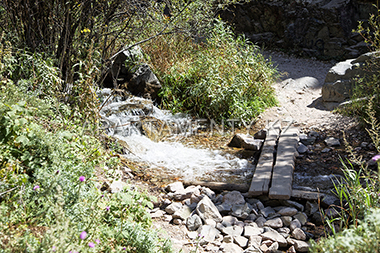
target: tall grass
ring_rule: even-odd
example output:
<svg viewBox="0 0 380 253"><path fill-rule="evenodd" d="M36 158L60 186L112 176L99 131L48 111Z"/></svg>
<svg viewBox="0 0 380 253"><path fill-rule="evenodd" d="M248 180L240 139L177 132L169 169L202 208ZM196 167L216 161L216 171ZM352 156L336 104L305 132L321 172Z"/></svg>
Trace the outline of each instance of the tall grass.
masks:
<svg viewBox="0 0 380 253"><path fill-rule="evenodd" d="M244 120L251 120L259 115L265 108L275 105L276 101L271 85L277 74L271 63L260 54L259 48L249 42L242 36L235 37L231 29L222 20L215 20L213 26L204 33L204 37L191 38L177 34L167 38L162 38L144 46L145 51L149 56L153 66L156 66L156 70L162 82L163 88L161 93L162 103L164 107L175 112L188 112L199 117L220 121L224 119L234 118Z"/></svg>

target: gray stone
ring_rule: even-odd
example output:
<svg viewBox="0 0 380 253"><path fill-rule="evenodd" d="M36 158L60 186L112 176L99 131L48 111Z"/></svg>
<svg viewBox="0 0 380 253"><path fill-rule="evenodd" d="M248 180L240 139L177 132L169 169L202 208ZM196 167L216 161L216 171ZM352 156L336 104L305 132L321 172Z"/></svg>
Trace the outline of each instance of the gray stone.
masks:
<svg viewBox="0 0 380 253"><path fill-rule="evenodd" d="M325 148L320 152L323 153L327 153L331 151L331 149L329 148Z"/></svg>
<svg viewBox="0 0 380 253"><path fill-rule="evenodd" d="M190 198L193 194L198 195L200 195L200 192L199 187L194 186L190 186L183 190L179 190L173 193L173 198L178 201L181 201Z"/></svg>
<svg viewBox="0 0 380 253"><path fill-rule="evenodd" d="M158 97L158 93L161 88L161 85L158 79L150 68L147 64L136 65L132 70L134 72L131 78L128 83L128 90L134 95L143 97L155 101Z"/></svg>
<svg viewBox="0 0 380 253"><path fill-rule="evenodd" d="M228 243L233 243L234 238L232 237L234 236L228 235L227 235L223 237L223 242Z"/></svg>
<svg viewBox="0 0 380 253"><path fill-rule="evenodd" d="M200 191L201 193L202 194L207 195L211 200L215 199L216 195L215 192L210 189L206 187L202 187Z"/></svg>
<svg viewBox="0 0 380 253"><path fill-rule="evenodd" d="M299 154L303 154L307 152L308 151L308 147L303 144L304 143L299 143L299 145L297 149L297 150Z"/></svg>
<svg viewBox="0 0 380 253"><path fill-rule="evenodd" d="M212 219L216 222L220 222L222 221L222 217L219 212L218 210L210 199L209 197L205 196L198 204L196 208L196 211L197 213L204 222L207 219Z"/></svg>
<svg viewBox="0 0 380 253"><path fill-rule="evenodd" d="M305 241L306 239L306 235L302 229L300 228L296 228L292 231L292 235L295 239L300 240L301 240Z"/></svg>
<svg viewBox="0 0 380 253"><path fill-rule="evenodd" d="M257 227L263 227L265 222L266 222L266 219L262 217L258 217L255 222L257 222L255 223L259 226Z"/></svg>
<svg viewBox="0 0 380 253"><path fill-rule="evenodd" d="M223 204L232 205L230 206L239 205L245 204L245 200L241 193L238 191L231 191L224 195L222 200L223 202Z"/></svg>
<svg viewBox="0 0 380 253"><path fill-rule="evenodd" d="M304 224L305 225L308 219L307 215L305 213L301 212L300 212L293 216L294 219L298 219L303 227Z"/></svg>
<svg viewBox="0 0 380 253"><path fill-rule="evenodd" d="M257 215L253 213L249 214L249 216L245 219L248 220L255 221L257 219Z"/></svg>
<svg viewBox="0 0 380 253"><path fill-rule="evenodd" d="M166 213L170 214L174 214L175 212L179 210L183 207L182 203L178 202L174 202L172 203L165 208Z"/></svg>
<svg viewBox="0 0 380 253"><path fill-rule="evenodd" d="M277 212L279 213L279 214L283 216L292 216L296 214L297 214L298 210L296 208L290 207L285 207L287 208L283 208Z"/></svg>
<svg viewBox="0 0 380 253"><path fill-rule="evenodd" d="M217 207L218 211L223 215L224 215L228 214L231 210L232 209L232 205L227 203L223 203L219 205L217 205Z"/></svg>
<svg viewBox="0 0 380 253"><path fill-rule="evenodd" d="M319 208L318 203L307 201L305 207L305 213L309 216L310 216L315 213L318 212L319 212Z"/></svg>
<svg viewBox="0 0 380 253"><path fill-rule="evenodd" d="M167 191L170 192L174 192L184 190L184 187L182 182L173 182L175 183L168 184L166 188Z"/></svg>
<svg viewBox="0 0 380 253"><path fill-rule="evenodd" d="M292 219L292 217L290 216L282 216L281 219L283 223L284 226L290 226Z"/></svg>
<svg viewBox="0 0 380 253"><path fill-rule="evenodd" d="M243 219L247 218L252 210L252 208L250 204L246 203L243 205L235 205L232 207L232 211L231 215L232 215L239 218Z"/></svg>
<svg viewBox="0 0 380 253"><path fill-rule="evenodd" d="M258 246L257 248L252 246L250 247L249 247L242 252L245 253L262 253L262 252Z"/></svg>
<svg viewBox="0 0 380 253"><path fill-rule="evenodd" d="M300 211L304 211L304 206L301 204L295 201L289 200L281 200L281 203L286 206L298 208L297 209Z"/></svg>
<svg viewBox="0 0 380 253"><path fill-rule="evenodd" d="M242 253L244 250L240 247L237 245L233 243L224 243L226 244L222 244L222 252L229 253Z"/></svg>
<svg viewBox="0 0 380 253"><path fill-rule="evenodd" d="M290 238L287 239L287 240L290 245L294 246L297 252L308 252L310 247L310 245L306 242L303 241Z"/></svg>
<svg viewBox="0 0 380 253"><path fill-rule="evenodd" d="M268 251L271 252L277 252L277 251L279 248L279 243L277 242L272 243L268 248Z"/></svg>
<svg viewBox="0 0 380 253"><path fill-rule="evenodd" d="M185 220L191 215L192 209L188 206L184 205L186 206L184 206L180 209L176 211L175 212L172 216L173 216L173 219L177 219L176 218L180 219Z"/></svg>
<svg viewBox="0 0 380 253"><path fill-rule="evenodd" d="M264 229L262 228L250 226L245 226L244 229L244 235L245 237L249 237L259 235L263 233L264 231Z"/></svg>
<svg viewBox="0 0 380 253"><path fill-rule="evenodd" d="M257 205L258 210L263 210L265 207L263 203L261 201L257 200L256 203L256 207Z"/></svg>
<svg viewBox="0 0 380 253"><path fill-rule="evenodd" d="M336 146L340 146L340 142L339 139L337 139L333 137L330 137L325 140L326 145L330 146L328 147Z"/></svg>
<svg viewBox="0 0 380 253"><path fill-rule="evenodd" d="M216 227L216 223L217 224L213 219L206 219L205 221L205 225L209 225L215 227Z"/></svg>
<svg viewBox="0 0 380 253"><path fill-rule="evenodd" d="M233 226L231 226L223 228L222 232L227 235L235 236L239 236L242 235L243 231L243 228L239 226L235 225Z"/></svg>
<svg viewBox="0 0 380 253"><path fill-rule="evenodd" d="M283 228L279 228L278 227L277 232L285 234L289 234L291 232L289 228L287 227L281 227Z"/></svg>
<svg viewBox="0 0 380 253"><path fill-rule="evenodd" d="M265 218L269 216L271 214L275 214L275 210L271 207L270 206L266 207L260 210L260 212Z"/></svg>
<svg viewBox="0 0 380 253"><path fill-rule="evenodd" d="M282 227L283 226L283 222L282 222L281 218L274 218L276 219L271 219L266 221L264 224L264 226L268 226L275 229L278 228Z"/></svg>
<svg viewBox="0 0 380 253"><path fill-rule="evenodd" d="M251 135L240 134L236 134L232 139L228 145L230 147L244 148L244 149L256 151L260 150L263 143L263 140L258 139L254 139Z"/></svg>
<svg viewBox="0 0 380 253"><path fill-rule="evenodd" d="M242 248L243 248L247 247L248 243L248 239L242 236L235 236L234 238L234 242L239 246Z"/></svg>
<svg viewBox="0 0 380 253"><path fill-rule="evenodd" d="M193 231L197 230L202 224L202 220L201 219L197 214L193 214L193 215L187 218L186 223L186 227L187 225L188 230Z"/></svg>
<svg viewBox="0 0 380 253"><path fill-rule="evenodd" d="M222 220L222 224L225 226L228 226L235 225L236 222L238 222L238 219L235 217L228 215L230 216L223 216Z"/></svg>
<svg viewBox="0 0 380 253"><path fill-rule="evenodd" d="M214 227L209 225L202 225L197 231L201 236L203 241L210 242L214 241L217 235L221 232Z"/></svg>
<svg viewBox="0 0 380 253"><path fill-rule="evenodd" d="M263 240L270 240L274 242L278 242L280 247L286 247L287 245L287 240L281 235L276 231L269 231L262 234L261 233L261 238L262 236Z"/></svg>
<svg viewBox="0 0 380 253"><path fill-rule="evenodd" d="M187 234L188 238L192 240L196 239L198 236L198 232L196 231L188 231Z"/></svg>
<svg viewBox="0 0 380 253"><path fill-rule="evenodd" d="M299 220L297 219L293 219L295 220L291 221L291 223L289 227L290 227L291 231L292 231L296 228L301 228L302 225L301 224Z"/></svg>
<svg viewBox="0 0 380 253"><path fill-rule="evenodd" d="M250 236L249 239L248 246L250 247L252 246L256 248L260 248L258 247L260 246L262 241L262 237L257 235L258 236Z"/></svg>
<svg viewBox="0 0 380 253"><path fill-rule="evenodd" d="M297 253L295 248L296 247L292 246L287 250L287 253Z"/></svg>

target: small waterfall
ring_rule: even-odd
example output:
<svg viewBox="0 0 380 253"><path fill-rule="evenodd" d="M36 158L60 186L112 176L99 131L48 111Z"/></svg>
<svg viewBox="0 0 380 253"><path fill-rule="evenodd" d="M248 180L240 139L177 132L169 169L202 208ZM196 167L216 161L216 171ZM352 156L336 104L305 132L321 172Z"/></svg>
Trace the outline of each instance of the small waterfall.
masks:
<svg viewBox="0 0 380 253"><path fill-rule="evenodd" d="M162 136L172 136L179 135L186 136L196 133L197 125L188 115L182 114L177 114L173 115L167 111L161 110L153 105L152 101L128 95L127 96L117 95L109 89L105 89L98 93L100 98L103 103L100 113L103 122L103 126L106 130L107 134L111 135L127 144L129 152L124 155L128 160L138 162L144 162L150 165L147 171L151 174L157 175L157 177L174 178L190 181L196 180L201 181L223 182L230 183L241 183L246 184L251 178L255 168L251 163L245 159L241 159L231 154L223 153L219 150L201 149L187 147L183 144L177 142L159 141Z"/></svg>

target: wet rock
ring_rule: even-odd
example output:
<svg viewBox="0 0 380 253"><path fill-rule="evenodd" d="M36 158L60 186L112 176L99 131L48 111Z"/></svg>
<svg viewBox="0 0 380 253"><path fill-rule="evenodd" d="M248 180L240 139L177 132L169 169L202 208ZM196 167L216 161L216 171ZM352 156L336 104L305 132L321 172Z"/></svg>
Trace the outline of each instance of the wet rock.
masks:
<svg viewBox="0 0 380 253"><path fill-rule="evenodd" d="M299 135L300 141L300 142L306 146L311 145L313 145L316 139L316 137L312 137L305 134L301 134Z"/></svg>
<svg viewBox="0 0 380 253"><path fill-rule="evenodd" d="M234 238L234 242L239 246L242 248L243 248L247 247L248 243L248 239L242 236L235 236Z"/></svg>
<svg viewBox="0 0 380 253"><path fill-rule="evenodd" d="M262 234L261 233L261 238L262 236L263 240L272 240L270 241L278 242L280 247L285 247L287 246L287 242L285 238L276 231L269 231Z"/></svg>
<svg viewBox="0 0 380 253"><path fill-rule="evenodd" d="M281 218L274 218L276 219L271 219L266 221L264 224L264 226L267 226L275 229L278 228L282 227L283 226L283 222L282 222Z"/></svg>
<svg viewBox="0 0 380 253"><path fill-rule="evenodd" d="M243 228L239 226L235 225L234 226L230 226L223 229L222 232L227 235L235 236L239 236L242 235L243 231Z"/></svg>
<svg viewBox="0 0 380 253"><path fill-rule="evenodd" d="M263 140L258 139L254 139L252 136L243 134L236 134L232 139L228 145L230 147L244 148L244 149L256 151L260 150L263 143Z"/></svg>
<svg viewBox="0 0 380 253"><path fill-rule="evenodd" d="M327 146L331 147L336 146L340 146L340 142L339 139L337 139L333 137L330 137L326 139L325 139L324 143L325 142Z"/></svg>
<svg viewBox="0 0 380 253"><path fill-rule="evenodd" d="M193 215L187 218L186 223L186 227L187 225L188 230L193 231L197 230L202 224L202 220L201 219L197 214L193 214Z"/></svg>
<svg viewBox="0 0 380 253"><path fill-rule="evenodd" d="M196 211L200 218L204 221L207 219L212 219L216 222L220 222L222 221L222 217L218 210L210 199L209 197L205 196L198 204L196 208Z"/></svg>
<svg viewBox="0 0 380 253"><path fill-rule="evenodd" d="M293 237L298 240L302 240L305 241L306 239L306 235L302 229L300 228L295 228L292 232L292 237Z"/></svg>
<svg viewBox="0 0 380 253"><path fill-rule="evenodd" d="M245 204L245 200L241 193L238 191L231 191L224 195L222 201L223 201L222 204L225 204L233 206L236 205L240 205Z"/></svg>
<svg viewBox="0 0 380 253"><path fill-rule="evenodd" d="M182 203L178 202L174 202L172 203L165 208L166 213L170 214L174 214L175 212L179 210L183 207Z"/></svg>
<svg viewBox="0 0 380 253"><path fill-rule="evenodd" d="M278 215L279 214L283 216L292 216L296 214L297 214L298 210L295 208L289 207L285 207L287 208L282 208L282 209L278 211Z"/></svg>

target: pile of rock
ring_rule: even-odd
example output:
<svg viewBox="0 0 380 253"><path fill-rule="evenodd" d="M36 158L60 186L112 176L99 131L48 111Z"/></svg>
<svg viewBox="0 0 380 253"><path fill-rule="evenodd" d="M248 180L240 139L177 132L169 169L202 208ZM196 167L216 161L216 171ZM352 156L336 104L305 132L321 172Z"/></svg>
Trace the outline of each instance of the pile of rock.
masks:
<svg viewBox="0 0 380 253"><path fill-rule="evenodd" d="M186 225L188 231L187 236L203 247L203 251L216 252L275 252L281 249L290 252L307 252L310 246L307 241L314 236L306 231L310 228L316 226L308 220L315 220L311 217L321 218L319 211L318 204L309 201L304 205L291 200L275 200L250 198L245 194L238 191L228 191L217 194L208 188L199 186L188 186L186 189L180 181L167 185L167 192L165 200L156 208L151 211L152 218L161 218L178 225Z"/></svg>

